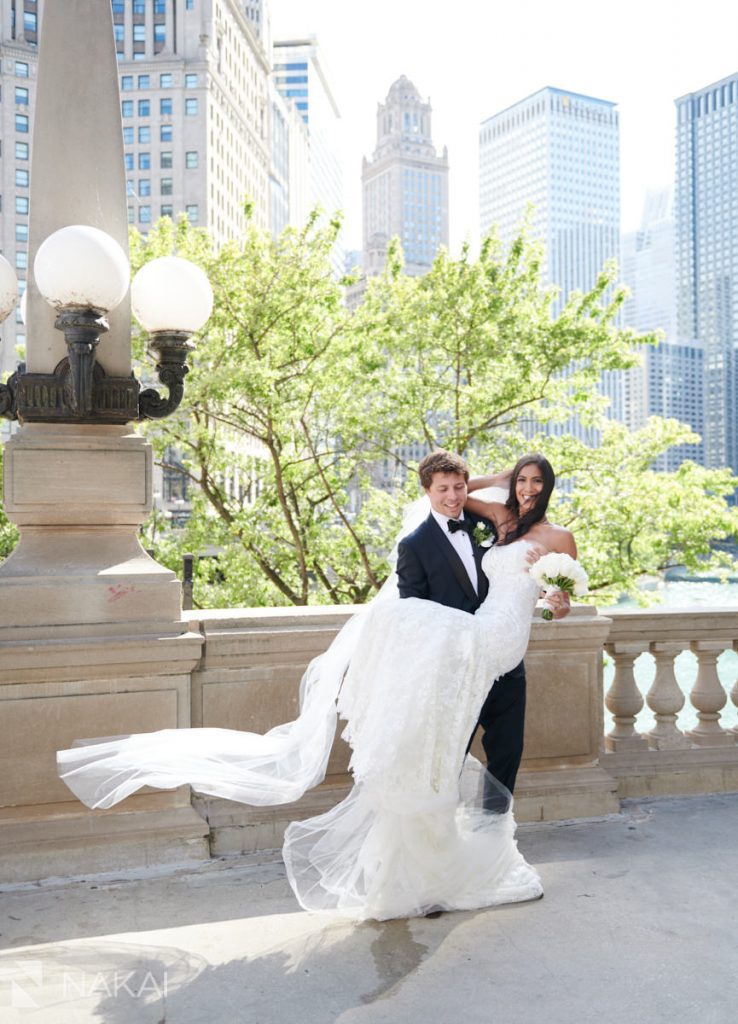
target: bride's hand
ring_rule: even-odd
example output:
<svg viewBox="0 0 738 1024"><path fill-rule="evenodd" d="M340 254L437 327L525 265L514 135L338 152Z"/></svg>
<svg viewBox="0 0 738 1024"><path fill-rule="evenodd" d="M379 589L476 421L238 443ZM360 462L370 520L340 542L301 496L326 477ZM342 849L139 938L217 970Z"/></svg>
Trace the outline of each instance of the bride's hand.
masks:
<svg viewBox="0 0 738 1024"><path fill-rule="evenodd" d="M571 609L570 597L568 593L560 590L546 595L546 600L552 611L554 620L558 620L562 619L568 615Z"/></svg>

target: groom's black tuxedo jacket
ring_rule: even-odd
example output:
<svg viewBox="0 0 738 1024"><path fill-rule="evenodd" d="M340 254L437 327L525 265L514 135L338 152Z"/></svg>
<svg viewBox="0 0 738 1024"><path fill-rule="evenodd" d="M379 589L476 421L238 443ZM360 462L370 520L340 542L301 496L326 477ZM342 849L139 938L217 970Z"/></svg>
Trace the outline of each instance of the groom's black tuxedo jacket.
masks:
<svg viewBox="0 0 738 1024"><path fill-rule="evenodd" d="M477 568L479 592L475 591L461 560L453 546L444 535L431 513L427 519L398 544L397 574L400 598L413 597L430 600L447 606L474 613L487 595L488 581L481 568L481 560L487 549L479 547L473 543L473 550ZM486 521L465 512L465 517L471 520L473 524Z"/></svg>
<svg viewBox="0 0 738 1024"><path fill-rule="evenodd" d="M481 569L481 562L486 549L473 546L477 568L479 593L475 592L460 558L431 514L419 527L399 543L397 569L400 598L414 597L431 600L447 606L474 613L486 596L489 582ZM482 741L486 755L488 771L512 793L523 750L526 682L523 662L495 681L480 711L479 723L484 731ZM508 805L503 796L501 804L499 787L495 785L489 790L485 789L485 808L505 810ZM474 523L489 521L464 513Z"/></svg>

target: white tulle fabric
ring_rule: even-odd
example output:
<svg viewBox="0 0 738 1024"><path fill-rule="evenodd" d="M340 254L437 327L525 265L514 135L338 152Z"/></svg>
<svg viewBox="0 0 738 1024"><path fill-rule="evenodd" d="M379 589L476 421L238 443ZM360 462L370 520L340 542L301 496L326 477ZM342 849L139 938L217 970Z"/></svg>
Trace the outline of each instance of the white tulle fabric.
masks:
<svg viewBox="0 0 738 1024"><path fill-rule="evenodd" d="M396 600L396 587L390 582L378 599L348 622L326 653L311 663L302 682L300 717L263 735L218 729L173 730L84 742L58 754L59 773L78 798L91 807L110 807L145 785L166 789L188 783L199 792L260 806L292 802L323 779L336 727L336 706L347 722L344 734L353 748L351 767L356 784L347 798L324 815L289 825L283 852L290 882L303 908L343 914L356 919L414 916L432 909L464 909L533 898L542 892L539 877L516 850L513 813L491 814L481 809L484 769L464 752L492 680L518 664L525 650L538 589L526 570L526 541L487 551L482 566L490 581L489 595L475 616L423 600ZM410 531L428 506L415 506L403 532Z"/></svg>
<svg viewBox="0 0 738 1024"><path fill-rule="evenodd" d="M465 909L534 898L542 892L538 875L524 860L515 843L513 813L491 814L482 809L485 769L464 752L493 679L517 665L525 652L538 588L526 570L527 541L489 550L482 565L490 580L490 594L475 615L414 598L372 606L365 618L338 702L339 713L348 721L343 735L354 749L350 763L356 784L346 800L322 816L289 825L283 851L291 884L303 906L312 910L330 910L358 918L380 919L419 915L431 909Z"/></svg>
<svg viewBox="0 0 738 1024"><path fill-rule="evenodd" d="M295 721L278 725L264 734L214 728L174 729L134 735L76 740L72 748L57 752L58 774L81 802L94 809L111 807L144 786L170 790L187 783L201 793L259 806L294 802L323 779L336 731L336 700L368 611L382 603L398 604L396 577L392 572L378 595L343 626L327 651L309 664L300 685L300 715ZM421 498L406 508L398 542L423 522L430 508L427 498ZM396 559L396 546L389 559L393 565Z"/></svg>

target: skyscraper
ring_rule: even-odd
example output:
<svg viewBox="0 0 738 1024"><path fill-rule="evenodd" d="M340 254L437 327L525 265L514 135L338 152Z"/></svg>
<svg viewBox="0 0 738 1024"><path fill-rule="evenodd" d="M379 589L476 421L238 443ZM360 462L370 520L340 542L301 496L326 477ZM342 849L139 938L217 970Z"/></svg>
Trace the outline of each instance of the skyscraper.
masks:
<svg viewBox="0 0 738 1024"><path fill-rule="evenodd" d="M269 57L258 37L267 30L266 0L151 0L112 0L115 43L118 54L128 196L128 219L144 233L160 216L186 213L192 222L209 228L217 242L240 235L245 224L243 202L248 196L254 204L253 220L260 226L270 225ZM0 216L0 245L5 256L16 265L22 290L27 277L28 191L39 28L42 24L44 0L22 5L3 0L0 6L0 76L3 148L0 175L3 206ZM10 318L2 327L0 372L12 369L16 361L15 346L26 341L21 323ZM22 20L16 9L24 8Z"/></svg>
<svg viewBox="0 0 738 1024"><path fill-rule="evenodd" d="M644 346L641 353L643 364L623 373L623 418L631 429L643 428L649 415L675 418L690 425L701 436L703 429L703 354L699 342L679 338L677 330L674 243L674 226L670 189L648 193L639 230L622 237L622 277L631 294L624 304L623 323L641 334L661 330L665 339L657 346ZM702 462L703 450L702 444L674 447L658 458L656 468L662 470L675 470L687 457Z"/></svg>
<svg viewBox="0 0 738 1024"><path fill-rule="evenodd" d="M485 120L480 127L480 227L483 234L496 225L503 243L509 243L521 226L530 207L530 237L545 243L544 280L562 289L553 313L559 312L572 290L589 291L606 261L619 255L619 115L612 102L550 87L546 87ZM610 414L621 418L620 378L613 373L603 375L601 390L611 399ZM573 421L551 430L574 433L595 440Z"/></svg>
<svg viewBox="0 0 738 1024"><path fill-rule="evenodd" d="M738 73L677 100L676 195L677 318L680 336L700 339L704 349L704 456L707 467L729 466L738 471L738 422L736 345L738 341L738 176Z"/></svg>
<svg viewBox="0 0 738 1024"><path fill-rule="evenodd" d="M296 106L306 126L309 140L309 190L310 206L319 205L329 217L343 208L343 187L340 160L341 134L340 113L330 86L325 61L316 38L312 36L304 38L273 41L274 80L276 88L284 98ZM337 272L342 274L344 259L342 248L337 247L334 258Z"/></svg>
<svg viewBox="0 0 738 1024"><path fill-rule="evenodd" d="M378 104L376 146L371 160L364 159L362 170L363 200L363 268L369 274L381 271L388 241L395 235L400 237L404 252L406 274L419 275L428 272L440 245L448 246L449 233L448 178L448 156L446 146L438 156L432 138L430 101L422 99L416 87L403 75L392 84L384 103Z"/></svg>
<svg viewBox="0 0 738 1024"><path fill-rule="evenodd" d="M289 224L300 226L305 223L311 208L310 157L310 143L307 126L293 100L286 98L276 89L273 79L270 85L270 98L271 102L270 127L271 160L270 173L270 225L273 236L277 237Z"/></svg>
<svg viewBox="0 0 738 1024"><path fill-rule="evenodd" d="M496 224L503 242L509 242L521 225L528 208L531 204L531 235L546 245L546 280L561 287L560 306L572 290L590 290L607 259L619 256L619 115L613 103L548 86L482 122L480 129L480 226L483 234Z"/></svg>

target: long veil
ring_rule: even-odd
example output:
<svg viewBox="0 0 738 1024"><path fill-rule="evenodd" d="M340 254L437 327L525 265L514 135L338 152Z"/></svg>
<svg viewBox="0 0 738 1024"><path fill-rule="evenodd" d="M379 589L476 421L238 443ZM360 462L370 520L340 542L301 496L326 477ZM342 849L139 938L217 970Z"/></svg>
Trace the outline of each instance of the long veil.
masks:
<svg viewBox="0 0 738 1024"><path fill-rule="evenodd" d="M345 623L325 653L312 660L302 679L300 689L300 713L294 721L278 725L264 734L216 728L171 729L148 733L76 741L72 748L57 752L58 774L81 802L92 808L109 808L144 786L170 790L187 783L198 792L253 805L275 805L293 802L323 780L335 734L337 718L336 701L368 609L377 603L399 598L394 570L376 596ZM392 570L396 562L397 544L427 517L430 506L425 496L405 509L403 524L389 559Z"/></svg>

